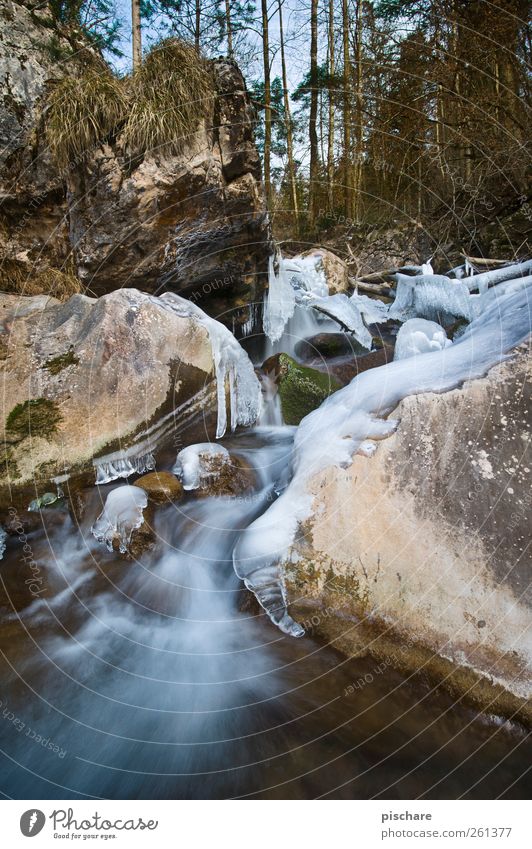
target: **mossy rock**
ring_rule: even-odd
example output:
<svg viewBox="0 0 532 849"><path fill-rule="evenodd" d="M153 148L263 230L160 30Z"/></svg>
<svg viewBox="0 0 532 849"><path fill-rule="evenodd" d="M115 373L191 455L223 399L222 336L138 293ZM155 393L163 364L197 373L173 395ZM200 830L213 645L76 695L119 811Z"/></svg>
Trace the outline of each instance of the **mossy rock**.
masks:
<svg viewBox="0 0 532 849"><path fill-rule="evenodd" d="M29 400L17 405L11 410L6 420L6 436L13 436L15 441L20 441L29 436L48 438L55 433L62 417L56 402L43 398L29 399Z"/></svg>
<svg viewBox="0 0 532 849"><path fill-rule="evenodd" d="M287 425L298 425L303 418L318 407L330 395L342 387L341 383L331 375L299 364L286 354L282 353L268 359L263 366L263 371L274 372L279 394L283 419Z"/></svg>

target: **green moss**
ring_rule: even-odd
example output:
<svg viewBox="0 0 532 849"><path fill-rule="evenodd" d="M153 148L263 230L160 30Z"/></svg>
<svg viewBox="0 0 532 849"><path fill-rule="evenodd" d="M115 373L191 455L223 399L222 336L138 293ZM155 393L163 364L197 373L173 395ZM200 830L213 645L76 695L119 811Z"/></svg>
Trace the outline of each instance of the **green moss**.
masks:
<svg viewBox="0 0 532 849"><path fill-rule="evenodd" d="M56 402L43 398L29 400L14 407L9 414L6 421L6 432L17 435L21 440L30 435L47 438L56 432L58 425L62 418Z"/></svg>
<svg viewBox="0 0 532 849"><path fill-rule="evenodd" d="M71 348L67 353L62 354L45 362L43 368L47 369L53 376L59 373L64 369L71 365L75 365L79 363L79 359Z"/></svg>
<svg viewBox="0 0 532 849"><path fill-rule="evenodd" d="M331 394L341 388L341 384L333 377L308 367L301 366L286 354L280 354L279 359L279 368L278 383L282 412L285 423L291 425L298 425L304 417L318 407Z"/></svg>

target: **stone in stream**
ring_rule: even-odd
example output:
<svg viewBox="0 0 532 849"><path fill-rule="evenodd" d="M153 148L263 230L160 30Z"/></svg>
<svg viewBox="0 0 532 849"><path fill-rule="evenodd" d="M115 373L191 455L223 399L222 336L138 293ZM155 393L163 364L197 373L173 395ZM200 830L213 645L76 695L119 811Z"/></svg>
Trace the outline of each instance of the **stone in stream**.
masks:
<svg viewBox="0 0 532 849"><path fill-rule="evenodd" d="M286 354L282 353L271 356L263 363L262 370L266 373L273 376L273 380L277 384L284 424L297 425L308 413L317 408L331 394L343 386L334 376L300 364Z"/></svg>
<svg viewBox="0 0 532 849"><path fill-rule="evenodd" d="M294 352L297 357L304 361L308 361L320 356L326 359L346 355L354 355L363 353L367 353L367 349L360 345L352 335L345 333L337 332L339 333L321 333L299 341L295 345Z"/></svg>
<svg viewBox="0 0 532 849"><path fill-rule="evenodd" d="M178 500L183 496L183 486L176 476L167 471L161 471L148 473L135 481L135 486L142 488L147 494L149 499L156 504L164 504Z"/></svg>
<svg viewBox="0 0 532 849"><path fill-rule="evenodd" d="M225 447L217 443L199 443L188 447L179 452L174 469L182 483L184 490L192 492L196 497L233 497L244 496L252 491L254 483L253 471L243 459L230 454Z"/></svg>

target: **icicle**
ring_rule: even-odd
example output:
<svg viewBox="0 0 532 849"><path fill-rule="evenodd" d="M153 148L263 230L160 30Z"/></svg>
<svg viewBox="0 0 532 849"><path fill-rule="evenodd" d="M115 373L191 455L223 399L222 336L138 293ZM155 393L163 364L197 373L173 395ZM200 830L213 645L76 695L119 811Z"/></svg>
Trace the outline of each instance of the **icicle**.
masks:
<svg viewBox="0 0 532 849"><path fill-rule="evenodd" d="M276 272L274 256L269 257L269 286L265 302L263 327L265 333L273 344L281 338L287 322L293 316L295 307L295 294L289 279L286 274L283 260L279 256L278 267Z"/></svg>
<svg viewBox="0 0 532 849"><path fill-rule="evenodd" d="M218 407L216 437L220 438L225 434L227 426L226 393L226 380L229 385L229 392L231 403L231 426L233 430L239 425L247 426L253 424L258 417L260 409L260 385L248 356L233 335L224 325L207 315L196 305L173 293L166 293L159 298L152 296L153 302L183 317L191 318L201 323L206 329L210 338L217 385L217 401Z"/></svg>
<svg viewBox="0 0 532 849"><path fill-rule="evenodd" d="M141 474L155 469L156 465L155 458L151 452L141 456L129 456L124 452L122 456L118 455L111 455L107 458L101 460L95 459L93 462L96 472L96 485L101 485L109 483L117 479L126 478L134 474Z"/></svg>

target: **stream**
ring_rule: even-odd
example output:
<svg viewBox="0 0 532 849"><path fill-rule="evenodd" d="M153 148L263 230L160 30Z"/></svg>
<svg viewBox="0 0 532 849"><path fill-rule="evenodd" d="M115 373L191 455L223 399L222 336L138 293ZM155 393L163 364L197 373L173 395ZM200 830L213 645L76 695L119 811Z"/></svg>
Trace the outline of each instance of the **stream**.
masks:
<svg viewBox="0 0 532 849"><path fill-rule="evenodd" d="M517 724L481 714L418 677L407 678L367 657L347 659L314 636L312 622L304 623L305 636L295 640L278 630L235 575L232 551L246 528L275 502L287 481L295 429L281 425L278 399L269 396L266 382L266 402L260 425L223 438L219 442L253 469L254 491L240 497L187 497L153 511L156 544L135 560L126 560L98 543L90 531L108 496L123 480L83 490L84 511L68 511L65 501L41 511L28 538L11 534L0 570L0 721L1 793L8 798L218 799L223 798L385 798L390 799L527 797L526 776L530 761L526 731ZM157 470L172 469L178 448L168 444L157 452ZM284 335L300 339L307 314L296 312ZM28 545L39 572L31 575L23 559L23 545ZM329 319L322 318L309 329L329 329ZM32 597L28 586L37 579L39 592ZM281 348L270 345L267 355Z"/></svg>

